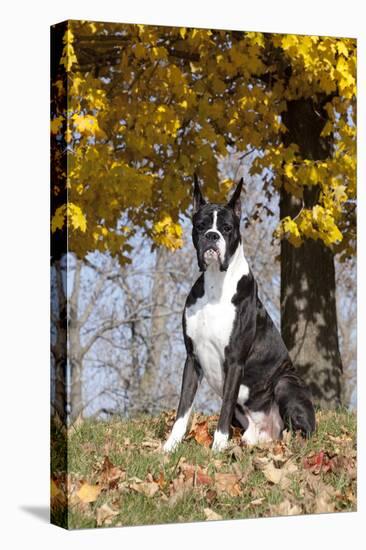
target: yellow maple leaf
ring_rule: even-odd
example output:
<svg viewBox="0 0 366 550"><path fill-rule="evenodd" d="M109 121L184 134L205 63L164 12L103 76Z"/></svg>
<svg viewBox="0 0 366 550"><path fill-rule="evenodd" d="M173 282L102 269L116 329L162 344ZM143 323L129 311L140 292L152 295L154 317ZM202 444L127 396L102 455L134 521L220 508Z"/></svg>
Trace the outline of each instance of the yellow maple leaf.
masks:
<svg viewBox="0 0 366 550"><path fill-rule="evenodd" d="M50 126L52 135L53 134L58 134L59 130L61 129L64 118L65 117L59 116L52 120Z"/></svg>
<svg viewBox="0 0 366 550"><path fill-rule="evenodd" d="M84 231L85 233L87 224L85 216L82 211L80 207L70 202L67 206L67 213L69 221L75 230L76 229L80 229L83 233Z"/></svg>
<svg viewBox="0 0 366 550"><path fill-rule="evenodd" d="M344 42L342 40L338 40L336 46L337 46L337 50L340 55L345 55L343 56L348 57L349 54L348 49Z"/></svg>
<svg viewBox="0 0 366 550"><path fill-rule="evenodd" d="M179 223L174 223L170 215L166 215L163 219L159 221L154 224L153 233L154 239L157 244L160 244L172 250L178 249L183 245L182 234L183 233L182 228Z"/></svg>
<svg viewBox="0 0 366 550"><path fill-rule="evenodd" d="M57 229L62 230L64 225L65 218L66 212L66 205L62 205L56 209L55 213L52 218L51 221L51 230L53 234Z"/></svg>
<svg viewBox="0 0 366 550"><path fill-rule="evenodd" d="M288 216L281 220L279 225L275 232L275 236L279 238L286 238L293 246L298 247L302 244L301 236L296 222Z"/></svg>
<svg viewBox="0 0 366 550"><path fill-rule="evenodd" d="M73 64L78 62L75 53L72 43L74 38L74 35L69 27L64 34L63 41L65 45L63 49L62 56L60 60L60 64L64 65L66 72L70 72Z"/></svg>
<svg viewBox="0 0 366 550"><path fill-rule="evenodd" d="M291 179L296 182L298 179L296 174L294 170L295 168L293 163L289 162L284 165L284 172L287 178Z"/></svg>
<svg viewBox="0 0 366 550"><path fill-rule="evenodd" d="M299 37L295 35L287 35L282 38L281 43L282 47L284 50L288 50L297 46L298 45Z"/></svg>
<svg viewBox="0 0 366 550"><path fill-rule="evenodd" d="M71 117L73 118L75 130L82 134L85 133L94 134L98 125L98 123L95 117L91 115L75 114Z"/></svg>

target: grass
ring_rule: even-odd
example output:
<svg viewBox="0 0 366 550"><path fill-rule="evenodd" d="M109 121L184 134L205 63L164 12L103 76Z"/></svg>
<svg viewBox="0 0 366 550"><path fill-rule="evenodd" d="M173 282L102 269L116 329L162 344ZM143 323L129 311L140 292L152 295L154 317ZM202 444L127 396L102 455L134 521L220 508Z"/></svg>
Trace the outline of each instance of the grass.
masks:
<svg viewBox="0 0 366 550"><path fill-rule="evenodd" d="M180 445L175 452L167 456L161 452L161 442L166 439L173 421L173 413L164 413L157 417L142 417L132 420L115 419L109 422L86 420L67 434L68 452L66 477L64 460L65 438L60 430L53 427L51 457L54 486L52 505L52 521L72 529L102 526L156 524L176 522L204 521L208 519L231 519L356 510L356 418L354 413L345 410L317 412L317 433L309 440L305 441L296 434L287 434L285 440L262 447L241 447L239 434L234 434L231 447L223 453L213 454L210 448L198 443L194 434ZM80 487L97 487L97 495L80 498ZM214 431L216 418L199 415L198 420L207 422L209 433ZM278 467L283 473L281 480L272 479L273 467L278 475ZM111 469L105 474L105 456L109 461ZM206 475L205 482L200 482L199 471ZM189 479L189 471L194 471L194 475ZM108 478L112 471L115 479ZM291 462L292 470L286 470ZM63 493L67 491L68 501Z"/></svg>

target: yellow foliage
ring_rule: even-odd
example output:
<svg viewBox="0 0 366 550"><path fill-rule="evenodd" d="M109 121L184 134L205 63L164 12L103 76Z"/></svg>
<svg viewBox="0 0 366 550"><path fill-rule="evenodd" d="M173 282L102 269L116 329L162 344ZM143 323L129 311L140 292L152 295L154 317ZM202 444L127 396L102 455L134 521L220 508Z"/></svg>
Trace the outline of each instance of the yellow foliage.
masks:
<svg viewBox="0 0 366 550"><path fill-rule="evenodd" d="M160 245L163 245L172 250L179 248L183 245L182 234L183 233L182 228L179 223L174 223L170 215L165 215L162 219L154 224L153 233L153 237L155 242Z"/></svg>
<svg viewBox="0 0 366 550"><path fill-rule="evenodd" d="M68 28L65 32L63 39L65 46L64 46L60 63L64 65L66 72L70 72L71 69L74 63L77 63L77 58L73 46L74 35L71 30L69 25Z"/></svg>
<svg viewBox="0 0 366 550"><path fill-rule="evenodd" d="M72 117L73 123L75 130L81 134L90 135L94 136L97 135L101 136L104 134L99 127L98 121L96 117L91 115L78 114L74 114Z"/></svg>
<svg viewBox="0 0 366 550"><path fill-rule="evenodd" d="M121 223L144 230L156 243L174 250L182 245L182 228L176 221L179 213L187 212L191 204L192 175L195 170L204 181L207 194L212 199L223 200L230 183L218 181L217 159L227 154L229 145L243 152L253 148L260 152L252 165L252 173L267 174L276 189L282 186L290 193L302 199L305 186L318 186L320 193L315 208L304 208L296 218L281 220L277 234L299 247L305 238L321 239L328 247L340 242L343 233L345 202L356 197L356 136L355 105L356 83L356 45L353 39L327 37L268 34L250 32L236 33L198 29L71 21L64 36L61 62L67 73L67 87L60 79L53 83L53 99L56 106L51 123L52 135L66 134L68 175L63 174L64 140L53 140L60 149L54 155L59 165L56 189L59 194L62 180L68 191L69 206L60 206L54 213L51 226L53 233L69 225L71 245L81 255L95 249L108 251L121 259L128 248L128 233L120 229ZM290 100L312 98L316 109L317 102L332 93L324 107L321 137L334 139L334 154L323 162L300 158L297 144L284 144L285 127L283 114ZM82 38L91 37L97 63L89 54ZM124 41L117 62L113 39L119 44Z"/></svg>
<svg viewBox="0 0 366 550"><path fill-rule="evenodd" d="M78 229L85 233L87 226L86 218L80 207L70 202L67 205L63 205L57 208L53 217L51 221L51 230L53 234L57 229L62 230L66 222L69 227L71 227L74 229Z"/></svg>
<svg viewBox="0 0 366 550"><path fill-rule="evenodd" d="M58 134L62 126L64 118L61 116L57 116L59 117L56 117L52 120L50 125L51 133L54 134Z"/></svg>
<svg viewBox="0 0 366 550"><path fill-rule="evenodd" d="M288 216L281 220L280 224L275 233L278 238L286 238L293 246L298 247L302 244L302 240L300 234L297 223Z"/></svg>

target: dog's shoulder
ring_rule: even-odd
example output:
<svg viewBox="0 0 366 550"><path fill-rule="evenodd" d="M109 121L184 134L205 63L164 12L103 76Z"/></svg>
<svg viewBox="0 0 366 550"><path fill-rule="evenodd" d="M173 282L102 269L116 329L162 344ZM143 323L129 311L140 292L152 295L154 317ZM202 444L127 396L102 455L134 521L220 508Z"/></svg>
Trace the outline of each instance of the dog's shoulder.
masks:
<svg viewBox="0 0 366 550"><path fill-rule="evenodd" d="M204 277L203 272L198 278L192 287L187 297L185 305L185 309L190 307L196 303L198 299L203 297L204 293Z"/></svg>
<svg viewBox="0 0 366 550"><path fill-rule="evenodd" d="M253 301L253 306L257 300L257 296L258 292L257 284L250 268L248 273L243 275L237 282L236 291L232 298L232 303L237 307L244 302L247 302L248 300Z"/></svg>

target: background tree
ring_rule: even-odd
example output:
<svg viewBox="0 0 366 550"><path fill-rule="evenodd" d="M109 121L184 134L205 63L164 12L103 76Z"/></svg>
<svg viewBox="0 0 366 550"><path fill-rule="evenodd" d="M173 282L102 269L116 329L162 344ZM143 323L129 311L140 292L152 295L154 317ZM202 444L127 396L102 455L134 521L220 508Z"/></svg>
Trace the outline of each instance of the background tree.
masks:
<svg viewBox="0 0 366 550"><path fill-rule="evenodd" d="M274 193L281 195L281 218L276 235L282 239L282 327L285 341L308 381L318 402L326 407L339 404L341 363L338 347L335 289L334 254L338 253L343 260L353 255L355 244L355 85L356 45L354 40L311 36L282 35L213 30L81 22L70 22L56 29L63 40L62 48L53 48L57 69L53 82L53 168L54 194L52 229L56 242L69 226L69 248L81 259L94 250L107 251L122 263L129 262L133 235L140 229L157 245L173 250L182 246L182 214L189 212L192 175L195 169L204 182L206 195L212 200L222 200L233 183L229 180L219 181L218 158L229 153L256 151L251 172L262 176L263 194L253 214L261 217ZM68 176L62 168L65 150L68 157Z"/></svg>

